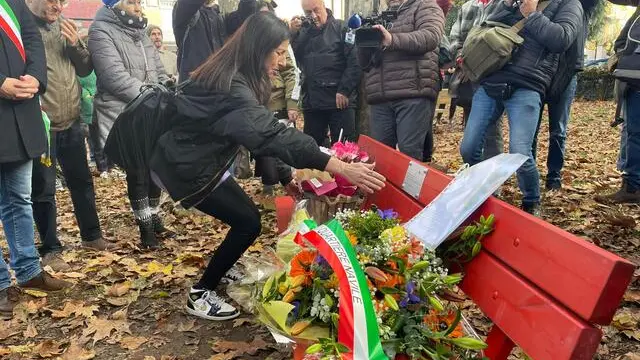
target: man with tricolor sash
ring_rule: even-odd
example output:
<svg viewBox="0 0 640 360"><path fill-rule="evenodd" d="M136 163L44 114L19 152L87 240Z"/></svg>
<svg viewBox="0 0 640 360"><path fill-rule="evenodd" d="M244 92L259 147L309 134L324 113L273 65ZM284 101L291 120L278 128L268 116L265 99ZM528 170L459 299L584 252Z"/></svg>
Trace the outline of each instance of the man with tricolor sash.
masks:
<svg viewBox="0 0 640 360"><path fill-rule="evenodd" d="M44 47L33 17L23 0L0 0L0 130L0 202L0 214L9 248L11 268L14 270L18 284L22 287L51 291L60 290L70 284L53 278L41 269L39 256L34 243L33 215L31 205L31 180L33 159L39 159L47 148L47 139L38 97L46 90L47 77ZM11 279L6 262L0 255L0 318L12 317L13 304L8 296L8 289L11 285Z"/></svg>

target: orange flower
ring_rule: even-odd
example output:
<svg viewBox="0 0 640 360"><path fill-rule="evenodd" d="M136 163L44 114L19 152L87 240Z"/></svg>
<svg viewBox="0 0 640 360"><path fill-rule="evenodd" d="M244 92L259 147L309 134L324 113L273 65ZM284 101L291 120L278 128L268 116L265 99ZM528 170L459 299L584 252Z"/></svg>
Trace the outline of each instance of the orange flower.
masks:
<svg viewBox="0 0 640 360"><path fill-rule="evenodd" d="M311 265L315 260L316 256L316 252L312 250L303 250L297 254L291 261L291 269L289 275L293 277L304 275L305 277L304 285L310 285L315 275L310 269Z"/></svg>
<svg viewBox="0 0 640 360"><path fill-rule="evenodd" d="M404 283L404 278L398 275L387 275L387 281L381 282L383 281L376 281L376 284L378 288L394 288Z"/></svg>
<svg viewBox="0 0 640 360"><path fill-rule="evenodd" d="M435 310L431 310L429 314L424 316L423 321L432 331L437 332L443 331L452 325L455 320L457 315L455 311L450 311L445 314L438 314ZM448 335L449 337L454 338L459 338L464 336L463 328L461 322L459 322L453 332Z"/></svg>

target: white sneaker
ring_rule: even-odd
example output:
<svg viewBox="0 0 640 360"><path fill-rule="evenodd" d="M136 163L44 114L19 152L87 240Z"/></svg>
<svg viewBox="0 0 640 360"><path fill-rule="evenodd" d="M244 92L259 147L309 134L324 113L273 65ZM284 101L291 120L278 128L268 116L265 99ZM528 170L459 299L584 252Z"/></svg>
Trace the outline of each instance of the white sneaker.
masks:
<svg viewBox="0 0 640 360"><path fill-rule="evenodd" d="M188 297L188 301L186 306L186 310L189 314L209 320L220 321L230 320L238 317L240 315L240 311L217 295L215 291L197 289L191 288Z"/></svg>
<svg viewBox="0 0 640 360"><path fill-rule="evenodd" d="M228 270L221 280L220 283L225 284L230 284L241 281L245 276L245 274L243 273L238 265L234 265L230 270Z"/></svg>

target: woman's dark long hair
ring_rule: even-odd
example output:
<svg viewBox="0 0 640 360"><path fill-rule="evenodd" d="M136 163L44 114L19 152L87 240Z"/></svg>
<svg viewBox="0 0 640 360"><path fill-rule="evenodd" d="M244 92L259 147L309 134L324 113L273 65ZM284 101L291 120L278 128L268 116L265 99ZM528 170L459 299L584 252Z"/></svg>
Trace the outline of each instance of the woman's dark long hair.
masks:
<svg viewBox="0 0 640 360"><path fill-rule="evenodd" d="M289 29L285 22L269 12L261 12L248 18L240 28L224 46L191 74L191 79L205 88L214 91L230 91L232 79L239 73L243 75L260 103L266 105L270 99L271 91L271 84L269 75L265 68L266 61L270 54L278 48L282 42L289 39Z"/></svg>

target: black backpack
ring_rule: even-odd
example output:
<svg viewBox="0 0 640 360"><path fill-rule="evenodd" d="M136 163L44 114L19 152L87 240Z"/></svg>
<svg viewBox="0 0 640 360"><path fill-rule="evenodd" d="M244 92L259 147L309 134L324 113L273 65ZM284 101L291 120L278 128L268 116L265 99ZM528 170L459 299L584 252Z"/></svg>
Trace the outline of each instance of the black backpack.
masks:
<svg viewBox="0 0 640 360"><path fill-rule="evenodd" d="M130 102L126 106L116 120L108 136L104 149L105 153L109 159L127 171L132 170L147 169L149 161L158 139L171 128L172 121L177 113L176 97L190 81L185 81L176 88L171 89L159 84L142 85L140 94Z"/></svg>
<svg viewBox="0 0 640 360"><path fill-rule="evenodd" d="M619 52L617 66L613 73L613 76L621 81L625 82L635 88L640 88L640 16L638 16L631 25L626 35L627 37L625 47Z"/></svg>

